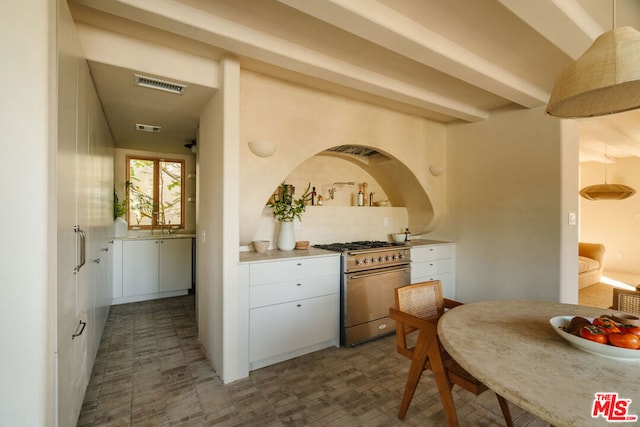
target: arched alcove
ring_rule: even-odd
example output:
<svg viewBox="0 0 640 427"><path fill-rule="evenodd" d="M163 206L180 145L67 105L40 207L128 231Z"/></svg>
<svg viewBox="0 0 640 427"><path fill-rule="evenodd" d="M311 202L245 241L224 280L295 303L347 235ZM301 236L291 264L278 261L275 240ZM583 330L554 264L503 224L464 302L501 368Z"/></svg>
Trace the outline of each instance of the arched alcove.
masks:
<svg viewBox="0 0 640 427"><path fill-rule="evenodd" d="M446 174L432 174L429 170L432 165L446 165L447 137L446 126L423 118L393 111L351 99L344 98L247 71L241 73L240 132L239 146L240 154L240 222L239 239L241 245L247 245L254 239L270 238L258 234L261 222L274 220L264 208L270 196L279 184L308 159L324 156L337 156L345 162L358 166L382 185L392 205L404 207L407 216L402 225L410 227L413 233L427 232L435 228L444 214L446 202ZM343 145L371 148L380 155L364 157L348 153L327 152L329 149ZM269 141L273 146L269 156L262 157L250 151L249 141ZM341 213L353 217L364 213L353 209ZM372 228L379 226L376 219L370 219ZM332 182L344 180L338 176L327 181ZM302 222L310 215L306 212Z"/></svg>
<svg viewBox="0 0 640 427"><path fill-rule="evenodd" d="M348 152L343 150L344 146L332 147L317 153L301 162L288 173L281 172L272 186L261 195L262 204L256 207L255 217L260 219L255 223L253 232L244 229L245 234L251 236L247 242L254 239L275 240L276 224L271 211L265 204L282 180L297 187L297 196L301 195L309 183L316 188L317 193L325 199L322 207L308 206L297 234L301 235L303 240L312 240L312 244L351 240L387 239L390 233L398 232L408 226L413 233L425 232L432 225L435 216L431 198L418 178L404 163L388 152L379 150L372 146L354 145ZM356 196L362 182L368 182L368 192L372 192L375 201L388 201L390 206L358 207ZM335 198L331 200L329 189L335 190ZM240 227L245 227L250 224L244 220ZM353 185L343 184L350 181Z"/></svg>

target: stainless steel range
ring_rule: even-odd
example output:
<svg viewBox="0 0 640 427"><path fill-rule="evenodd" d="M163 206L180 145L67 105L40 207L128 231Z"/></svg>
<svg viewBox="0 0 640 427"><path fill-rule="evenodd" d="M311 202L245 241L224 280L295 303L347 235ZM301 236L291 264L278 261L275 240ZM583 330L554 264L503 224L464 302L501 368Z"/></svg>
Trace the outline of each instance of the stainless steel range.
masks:
<svg viewBox="0 0 640 427"><path fill-rule="evenodd" d="M402 243L375 241L361 241L357 242L314 245L314 247L342 252L341 307L341 345L349 346L382 336L395 331L395 322L388 317L389 308L395 305L394 288L410 284L410 248Z"/></svg>

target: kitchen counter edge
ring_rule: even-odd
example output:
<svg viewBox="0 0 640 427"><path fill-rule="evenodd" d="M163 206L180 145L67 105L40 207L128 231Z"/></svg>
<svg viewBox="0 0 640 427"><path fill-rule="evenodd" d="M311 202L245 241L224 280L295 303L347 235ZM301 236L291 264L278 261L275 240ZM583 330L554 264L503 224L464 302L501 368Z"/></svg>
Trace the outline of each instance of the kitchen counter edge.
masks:
<svg viewBox="0 0 640 427"><path fill-rule="evenodd" d="M240 251L239 263L264 262L287 259L291 259L309 257L332 256L340 256L339 252L310 247L309 249L299 250L295 249L290 251L282 251L275 249L268 250L264 253L260 253L253 251Z"/></svg>
<svg viewBox="0 0 640 427"><path fill-rule="evenodd" d="M413 239L405 243L405 246L413 247L424 246L440 244L450 244L454 242L423 239Z"/></svg>
<svg viewBox="0 0 640 427"><path fill-rule="evenodd" d="M186 234L177 233L175 234L153 235L129 235L125 236L113 237L114 240L124 240L122 241L131 240L145 240L164 239L168 239L191 238L195 238L197 234Z"/></svg>

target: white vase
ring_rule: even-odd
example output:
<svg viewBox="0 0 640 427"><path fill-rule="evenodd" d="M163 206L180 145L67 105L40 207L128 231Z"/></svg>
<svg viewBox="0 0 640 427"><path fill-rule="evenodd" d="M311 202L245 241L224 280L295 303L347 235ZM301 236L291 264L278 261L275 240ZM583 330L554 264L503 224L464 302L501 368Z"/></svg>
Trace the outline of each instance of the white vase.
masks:
<svg viewBox="0 0 640 427"><path fill-rule="evenodd" d="M123 218L119 217L115 219L114 224L114 237L123 237L127 235L128 229L128 225L127 221Z"/></svg>
<svg viewBox="0 0 640 427"><path fill-rule="evenodd" d="M280 222L279 232L278 233L277 246L279 250L284 251L289 251L295 248L294 224L291 220L286 222Z"/></svg>

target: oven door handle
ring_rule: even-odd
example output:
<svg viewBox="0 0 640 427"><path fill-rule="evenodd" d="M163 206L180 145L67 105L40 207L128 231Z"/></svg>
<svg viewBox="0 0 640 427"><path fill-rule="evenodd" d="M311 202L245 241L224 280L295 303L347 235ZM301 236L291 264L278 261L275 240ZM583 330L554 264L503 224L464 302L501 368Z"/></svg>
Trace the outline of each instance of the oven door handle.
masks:
<svg viewBox="0 0 640 427"><path fill-rule="evenodd" d="M408 266L406 266L402 268L392 267L387 269L379 270L373 272L360 274L353 274L348 276L349 279L356 279L379 275L399 271L410 271L412 267Z"/></svg>

